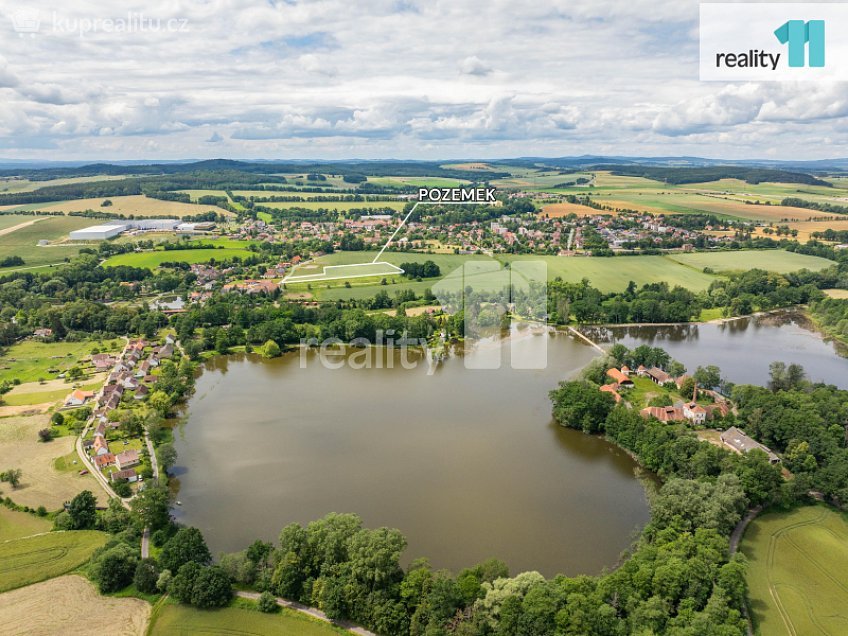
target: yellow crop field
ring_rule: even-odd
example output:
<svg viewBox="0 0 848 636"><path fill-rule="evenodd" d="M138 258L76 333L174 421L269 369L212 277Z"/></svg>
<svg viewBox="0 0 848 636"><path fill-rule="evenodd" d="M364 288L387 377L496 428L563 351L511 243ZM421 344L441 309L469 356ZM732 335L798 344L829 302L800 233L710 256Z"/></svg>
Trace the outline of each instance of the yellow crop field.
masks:
<svg viewBox="0 0 848 636"><path fill-rule="evenodd" d="M544 205L540 214L553 218L564 217L573 214L580 216L589 216L601 214L616 215L616 211L604 210L598 210L591 207L575 203L563 202Z"/></svg>
<svg viewBox="0 0 848 636"><path fill-rule="evenodd" d="M147 197L143 195L124 196L83 199L47 204L38 208L47 211L78 212L89 210L99 212L130 215L135 214L147 216L171 216L177 218L213 211L226 214L222 209L214 206L200 205L171 201L166 201ZM112 202L112 206L104 207L100 205L107 199ZM92 219L90 224L95 224L100 221Z"/></svg>
<svg viewBox="0 0 848 636"><path fill-rule="evenodd" d="M117 598L101 596L90 582L78 575L67 575L5 593L0 595L0 622L4 627L4 634L62 634L66 636L85 636L92 633L93 621L102 626L102 633L119 636L142 636L146 631L152 607L147 602L133 598Z"/></svg>

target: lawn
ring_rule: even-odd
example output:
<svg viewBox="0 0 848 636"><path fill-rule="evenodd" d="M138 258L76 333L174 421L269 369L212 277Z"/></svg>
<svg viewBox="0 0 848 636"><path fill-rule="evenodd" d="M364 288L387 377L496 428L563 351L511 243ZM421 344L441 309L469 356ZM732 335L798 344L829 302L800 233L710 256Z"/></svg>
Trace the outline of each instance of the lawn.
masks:
<svg viewBox="0 0 848 636"><path fill-rule="evenodd" d="M759 268L778 273L787 273L805 269L816 271L835 265L833 261L823 258L779 250L750 250L748 251L727 251L703 252L671 255L669 258L681 264L701 270L707 266L716 272L727 271L743 271L755 268Z"/></svg>
<svg viewBox="0 0 848 636"><path fill-rule="evenodd" d="M98 531L70 531L66 532L54 532L10 541L0 544L0 593L64 574L87 562L94 550L106 543L107 535Z"/></svg>
<svg viewBox="0 0 848 636"><path fill-rule="evenodd" d="M111 257L104 262L103 267L113 267L121 265L132 266L142 268L155 269L165 262L206 263L213 259L218 262L238 257L243 259L252 256L253 252L245 249L235 248L223 248L219 249L201 249L135 252L116 255Z"/></svg>
<svg viewBox="0 0 848 636"><path fill-rule="evenodd" d="M52 524L48 519L42 518L28 513L12 510L2 506L0 509L0 543L33 535L50 531Z"/></svg>
<svg viewBox="0 0 848 636"><path fill-rule="evenodd" d="M47 379L55 377L57 373L49 373L49 369L54 369L61 373L78 364L81 358L91 352L97 345L94 341L45 343L37 340L28 339L16 343L6 350L0 358L0 382L17 379L24 383L37 381L42 378Z"/></svg>
<svg viewBox="0 0 848 636"><path fill-rule="evenodd" d="M823 505L799 508L790 512L765 514L758 518L748 527L739 550L747 557L749 565L746 577L749 587L750 605L756 630L761 636L786 635L844 634L848 632L848 585L845 576L848 566L848 523L845 516Z"/></svg>
<svg viewBox="0 0 848 636"><path fill-rule="evenodd" d="M293 611L286 610L273 614L263 614L258 611L239 607L230 607L214 610L200 610L187 606L168 603L157 608L149 632L151 636L160 636L180 634L205 635L272 636L280 635L291 636L330 636L349 633Z"/></svg>
<svg viewBox="0 0 848 636"><path fill-rule="evenodd" d="M148 603L139 599L102 596L87 579L76 575L66 575L0 595L0 622L4 627L4 633L15 634L61 634L65 636L87 636L92 633L93 620L100 626L97 632L123 636L143 636L146 632L151 609Z"/></svg>

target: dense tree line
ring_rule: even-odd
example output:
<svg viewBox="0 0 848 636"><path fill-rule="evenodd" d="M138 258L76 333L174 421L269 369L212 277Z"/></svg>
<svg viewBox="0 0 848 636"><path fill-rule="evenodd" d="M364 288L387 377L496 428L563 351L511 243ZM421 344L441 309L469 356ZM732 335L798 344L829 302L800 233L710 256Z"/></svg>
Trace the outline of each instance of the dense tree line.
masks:
<svg viewBox="0 0 848 636"><path fill-rule="evenodd" d="M739 179L751 184L756 184L764 182L783 183L794 183L827 187L833 187L830 183L819 179L808 174L784 170L735 166L690 167L684 168L677 167L645 166L636 165L630 166L613 165L609 166L596 166L597 170L609 170L614 175L642 177L671 184L678 184L697 183L715 181L723 179Z"/></svg>

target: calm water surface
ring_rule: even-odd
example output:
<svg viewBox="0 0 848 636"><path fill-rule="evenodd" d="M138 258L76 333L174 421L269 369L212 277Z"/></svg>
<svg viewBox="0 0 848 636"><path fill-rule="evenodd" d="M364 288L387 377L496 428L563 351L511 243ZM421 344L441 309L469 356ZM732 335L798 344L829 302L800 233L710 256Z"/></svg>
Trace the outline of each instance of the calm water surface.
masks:
<svg viewBox="0 0 848 636"><path fill-rule="evenodd" d="M188 404L188 420L177 432L179 495L182 505L173 510L181 522L201 527L214 553L241 549L257 538L275 540L281 528L291 522L305 523L331 512L356 512L368 527L397 526L410 541L404 560L426 555L435 566L457 570L493 556L506 560L513 573L533 568L547 575L593 573L612 566L649 516L645 493L631 458L605 441L554 425L547 393L594 358L595 350L562 334L550 338L547 370L468 370L461 357L450 357L430 376L425 362L413 369L395 368L324 369L317 354L310 354L303 369L297 353L270 361L251 356L219 358L209 363L197 381L196 392Z"/></svg>
<svg viewBox="0 0 848 636"><path fill-rule="evenodd" d="M734 383L766 384L769 379L769 364L774 361L802 364L812 381L821 381L848 389L848 360L838 354L846 349L837 343L825 341L805 316L794 311L762 316L743 318L719 324L683 325L655 327L629 327L583 330L597 341L619 342L631 348L643 344L662 347L674 358L684 363L690 372L701 366L712 364L720 367L725 378Z"/></svg>

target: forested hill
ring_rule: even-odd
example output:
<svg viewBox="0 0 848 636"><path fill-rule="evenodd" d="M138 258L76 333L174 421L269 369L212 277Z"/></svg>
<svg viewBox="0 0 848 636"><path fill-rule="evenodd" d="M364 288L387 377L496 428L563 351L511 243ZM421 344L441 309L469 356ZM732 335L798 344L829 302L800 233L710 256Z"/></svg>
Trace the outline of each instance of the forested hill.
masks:
<svg viewBox="0 0 848 636"><path fill-rule="evenodd" d="M805 173L774 169L725 166L689 168L659 167L635 165L631 166L611 165L599 165L592 167L597 170L608 170L616 175L625 176L642 177L671 184L699 183L731 178L739 179L751 184L756 184L764 182L783 183L793 183L831 187L832 184Z"/></svg>
<svg viewBox="0 0 848 636"><path fill-rule="evenodd" d="M481 179L479 172L443 167L439 162L409 161L283 162L253 162L222 159L214 159L187 163L171 163L136 165L124 165L100 163L74 167L22 168L0 170L0 176L18 176L33 180L46 180L60 178L125 175L173 175L189 173L222 171L255 174L290 174L311 173L352 175L419 177L440 177L473 180ZM509 176L509 172L485 172L485 178L490 179Z"/></svg>

